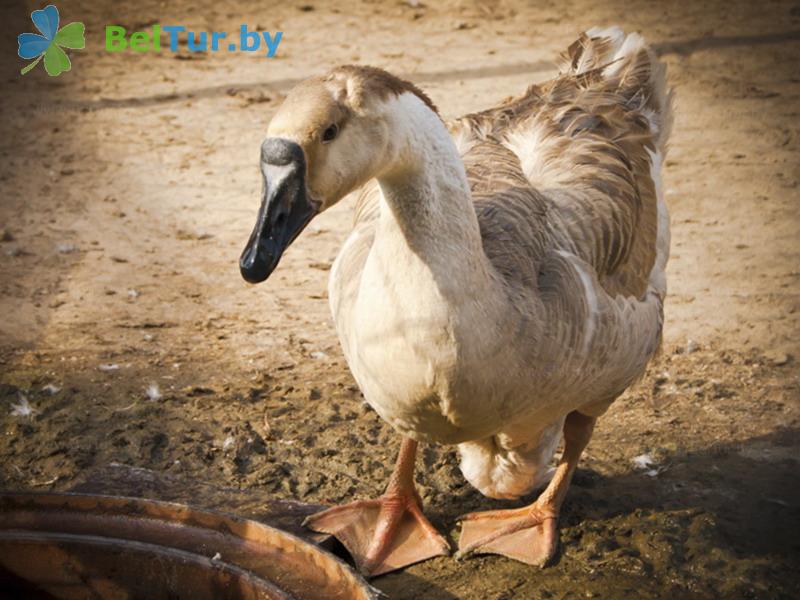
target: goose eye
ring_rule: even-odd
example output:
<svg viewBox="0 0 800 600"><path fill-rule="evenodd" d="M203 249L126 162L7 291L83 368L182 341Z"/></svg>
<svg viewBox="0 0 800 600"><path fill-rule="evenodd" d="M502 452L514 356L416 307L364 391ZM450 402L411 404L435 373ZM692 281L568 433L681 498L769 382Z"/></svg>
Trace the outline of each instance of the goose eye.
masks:
<svg viewBox="0 0 800 600"><path fill-rule="evenodd" d="M337 124L333 124L327 127L323 133L322 138L323 143L328 143L335 139L339 132L339 128Z"/></svg>

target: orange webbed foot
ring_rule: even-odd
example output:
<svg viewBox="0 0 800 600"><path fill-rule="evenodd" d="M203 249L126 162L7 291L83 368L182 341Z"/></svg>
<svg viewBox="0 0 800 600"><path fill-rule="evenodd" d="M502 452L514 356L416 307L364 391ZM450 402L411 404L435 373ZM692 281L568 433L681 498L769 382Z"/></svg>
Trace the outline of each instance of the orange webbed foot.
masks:
<svg viewBox="0 0 800 600"><path fill-rule="evenodd" d="M315 531L331 534L343 543L353 558L359 571L366 576L377 576L437 556L449 554L450 546L423 514L416 494L387 494L377 499L359 501L331 508L311 516L303 524Z"/></svg>
<svg viewBox="0 0 800 600"><path fill-rule="evenodd" d="M543 567L552 559L556 552L558 545L557 514L549 508L544 508L534 505L518 509L490 511L471 513L461 517L462 527L457 558L462 558L474 553L489 553L501 555L535 566Z"/></svg>

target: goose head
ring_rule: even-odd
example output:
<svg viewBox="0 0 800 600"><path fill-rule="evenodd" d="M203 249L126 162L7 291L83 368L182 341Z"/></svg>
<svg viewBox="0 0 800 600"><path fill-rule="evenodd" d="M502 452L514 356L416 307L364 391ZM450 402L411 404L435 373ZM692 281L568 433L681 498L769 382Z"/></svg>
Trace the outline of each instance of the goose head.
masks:
<svg viewBox="0 0 800 600"><path fill-rule="evenodd" d="M254 284L266 280L277 266L282 254L314 217L395 164L403 146L397 134L398 116L392 101L407 93L414 94L432 110L437 111L427 96L413 85L377 68L343 65L324 75L305 80L290 92L270 123L266 137L261 146L262 197L255 226L240 258L240 271L245 280Z"/></svg>

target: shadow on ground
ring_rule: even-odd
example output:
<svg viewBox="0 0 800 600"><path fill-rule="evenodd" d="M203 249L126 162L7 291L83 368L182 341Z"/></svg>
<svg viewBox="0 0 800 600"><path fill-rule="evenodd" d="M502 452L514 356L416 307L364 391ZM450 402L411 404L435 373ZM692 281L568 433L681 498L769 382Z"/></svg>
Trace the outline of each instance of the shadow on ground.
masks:
<svg viewBox="0 0 800 600"><path fill-rule="evenodd" d="M656 589L701 597L719 590L723 597L790 597L800 590L797 574L800 563L800 490L797 479L797 457L800 450L800 436L797 429L786 429L734 443L719 443L699 451L661 456L657 475L636 471L606 478L589 469L578 470L562 519L562 546L553 565L540 572L499 557L477 557L468 560L507 562L515 570L527 571L530 582L542 582L544 589L559 577L574 577L576 589L592 581L591 571L600 570L617 582L617 589L639 589L644 579ZM259 489L217 488L196 480L188 481L143 469L114 465L94 470L75 490L178 501L255 518L302 535L301 521L315 506L301 506L301 511ZM452 600L459 597L416 572L422 565L372 581L393 598L411 598L422 589L431 600ZM461 512L509 505L487 500L469 488L447 505L428 507L428 513L443 529L454 523ZM329 539L314 539L339 555L346 556L343 548ZM459 567L453 557L435 560L454 569Z"/></svg>

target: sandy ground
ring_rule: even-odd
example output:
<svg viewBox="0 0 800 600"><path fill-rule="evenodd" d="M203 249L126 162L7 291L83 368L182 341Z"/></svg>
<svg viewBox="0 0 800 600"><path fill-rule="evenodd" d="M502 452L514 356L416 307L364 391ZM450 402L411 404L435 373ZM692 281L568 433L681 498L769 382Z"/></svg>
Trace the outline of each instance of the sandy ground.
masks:
<svg viewBox="0 0 800 600"><path fill-rule="evenodd" d="M675 128L664 177L673 230L664 354L601 421L579 470L564 512L561 552L556 565L541 571L498 557L432 560L373 582L392 598L788 598L800 596L799 373L800 296L799 187L800 4L778 1L765 3L612 1L387 3L283 2L257 8L236 0L122 3L65 1L59 4L63 21L85 21L89 48L72 52L73 71L52 79L40 68L20 78L15 35L31 29L32 2L2 3L2 94L0 235L0 488L68 490L113 464L147 469L172 481L170 497L210 504L189 482L308 502L332 503L381 493L399 439L365 404L346 367L330 322L325 292L328 269L350 223L350 201L318 218L288 252L276 274L260 288L242 282L236 261L255 218L259 192L258 150L271 115L293 82L339 63L356 62L381 66L419 82L449 118L490 104L554 73L553 60L585 28L616 23L644 34L666 59L677 95ZM112 22L139 30L156 22L204 30L235 31L241 23L285 32L276 60L242 55L107 54L102 48L102 26ZM417 475L427 512L451 540L457 539L456 517L467 511L513 505L484 499L464 482L451 448L424 447ZM26 417L15 410L25 396L34 412ZM654 463L645 471L632 462L644 454ZM151 384L159 387L157 400L145 394Z"/></svg>

